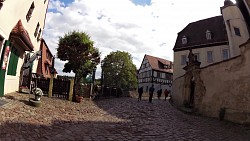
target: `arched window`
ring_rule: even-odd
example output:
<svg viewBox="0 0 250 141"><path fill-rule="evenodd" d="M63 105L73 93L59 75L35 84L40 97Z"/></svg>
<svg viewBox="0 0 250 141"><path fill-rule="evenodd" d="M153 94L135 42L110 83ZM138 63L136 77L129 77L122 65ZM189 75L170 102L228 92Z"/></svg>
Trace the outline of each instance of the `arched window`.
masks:
<svg viewBox="0 0 250 141"><path fill-rule="evenodd" d="M211 40L212 39L211 32L212 31L207 30L206 33L206 38L207 40Z"/></svg>
<svg viewBox="0 0 250 141"><path fill-rule="evenodd" d="M184 35L182 38L182 44L187 44L187 37Z"/></svg>

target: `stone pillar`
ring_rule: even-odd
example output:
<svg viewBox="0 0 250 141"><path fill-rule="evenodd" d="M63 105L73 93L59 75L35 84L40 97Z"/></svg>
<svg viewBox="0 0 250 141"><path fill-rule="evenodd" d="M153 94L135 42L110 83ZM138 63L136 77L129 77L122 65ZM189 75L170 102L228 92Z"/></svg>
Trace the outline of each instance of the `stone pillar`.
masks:
<svg viewBox="0 0 250 141"><path fill-rule="evenodd" d="M70 84L69 97L69 101L72 101L73 97L74 83L74 79L70 79Z"/></svg>

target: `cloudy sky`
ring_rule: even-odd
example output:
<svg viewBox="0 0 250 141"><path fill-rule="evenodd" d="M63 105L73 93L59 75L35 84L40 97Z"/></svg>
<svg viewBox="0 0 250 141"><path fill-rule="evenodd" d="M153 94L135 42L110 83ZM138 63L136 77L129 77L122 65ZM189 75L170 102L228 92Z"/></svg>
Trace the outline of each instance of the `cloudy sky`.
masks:
<svg viewBox="0 0 250 141"><path fill-rule="evenodd" d="M54 55L55 55L59 37L70 31L75 30L87 32L95 42L95 46L100 49L102 59L112 51L120 50L129 52L132 55L134 64L139 68L144 55L147 54L173 61L173 49L177 35L188 23L207 18L220 15L220 7L224 5L224 0L50 0L43 37ZM56 59L55 67L60 75L69 75L62 73L64 63ZM101 70L99 65L98 67L96 77L100 77Z"/></svg>

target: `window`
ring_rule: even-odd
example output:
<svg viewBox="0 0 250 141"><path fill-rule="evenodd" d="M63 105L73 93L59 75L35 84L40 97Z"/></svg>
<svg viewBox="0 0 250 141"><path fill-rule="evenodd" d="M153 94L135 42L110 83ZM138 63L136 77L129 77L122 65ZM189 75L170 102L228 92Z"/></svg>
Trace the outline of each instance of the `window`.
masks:
<svg viewBox="0 0 250 141"><path fill-rule="evenodd" d="M19 54L16 48L14 47L12 47L11 52L10 58L9 62L7 75L11 75L16 76L16 72L19 56Z"/></svg>
<svg viewBox="0 0 250 141"><path fill-rule="evenodd" d="M34 1L31 5L27 14L26 17L27 23L30 19L32 14L35 7L34 3Z"/></svg>
<svg viewBox="0 0 250 141"><path fill-rule="evenodd" d="M151 75L151 70L149 70L148 73L148 77L152 76Z"/></svg>
<svg viewBox="0 0 250 141"><path fill-rule="evenodd" d="M211 40L212 39L211 34L211 33L208 29L206 32L206 38L207 40Z"/></svg>
<svg viewBox="0 0 250 141"><path fill-rule="evenodd" d="M182 44L187 44L187 40L186 36L183 36L182 39Z"/></svg>
<svg viewBox="0 0 250 141"><path fill-rule="evenodd" d="M41 28L38 33L37 40L38 42L40 40L41 30Z"/></svg>
<svg viewBox="0 0 250 141"><path fill-rule="evenodd" d="M39 25L40 27L39 23L38 23L35 30L34 35L36 37L38 33Z"/></svg>
<svg viewBox="0 0 250 141"><path fill-rule="evenodd" d="M198 62L200 60L199 55L199 53L194 53L195 58Z"/></svg>
<svg viewBox="0 0 250 141"><path fill-rule="evenodd" d="M213 51L207 51L207 61L208 63L212 63L213 61Z"/></svg>
<svg viewBox="0 0 250 141"><path fill-rule="evenodd" d="M0 34L0 50L1 50L3 43L4 39Z"/></svg>
<svg viewBox="0 0 250 141"><path fill-rule="evenodd" d="M160 77L160 72L157 72L157 77L161 78Z"/></svg>
<svg viewBox="0 0 250 141"><path fill-rule="evenodd" d="M240 29L235 27L234 26L235 35L240 36L241 36Z"/></svg>
<svg viewBox="0 0 250 141"><path fill-rule="evenodd" d="M225 60L229 58L229 53L228 49L223 49L222 52L222 56L223 58L221 59Z"/></svg>
<svg viewBox="0 0 250 141"><path fill-rule="evenodd" d="M187 56L185 55L181 55L181 65L185 65L187 61Z"/></svg>
<svg viewBox="0 0 250 141"><path fill-rule="evenodd" d="M46 71L46 75L48 75L48 69L49 69L48 65L45 65Z"/></svg>

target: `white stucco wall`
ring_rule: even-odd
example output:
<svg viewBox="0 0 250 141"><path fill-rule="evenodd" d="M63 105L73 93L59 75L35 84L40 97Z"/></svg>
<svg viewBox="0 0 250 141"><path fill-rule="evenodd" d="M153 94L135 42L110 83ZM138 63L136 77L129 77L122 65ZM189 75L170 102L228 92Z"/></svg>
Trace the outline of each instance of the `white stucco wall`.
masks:
<svg viewBox="0 0 250 141"><path fill-rule="evenodd" d="M231 56L232 57L236 56L240 54L240 51L239 46L244 43L249 39L249 34L247 26L243 16L241 12L237 6L236 5L232 5L230 6L222 7L222 13L224 21L226 26L227 34L229 40L229 44L230 48ZM239 28L241 36L237 36L235 33L234 28Z"/></svg>
<svg viewBox="0 0 250 141"><path fill-rule="evenodd" d="M7 0L3 2L3 6L1 10L0 11L0 34L8 41L9 37L11 31L17 23L20 19L21 20L24 27L27 31L34 47L34 52L38 51L40 47L40 40L36 40L38 39L33 35L35 31L38 21L41 29L43 30L45 22L45 16L47 8L48 2L50 0L47 0L44 4L44 0L34 1L35 8L29 21L27 23L26 16L26 15L33 1L34 0L16 1ZM4 94L8 93L13 92L18 90L20 73L20 69L22 65L23 61L23 57L22 57L24 52L25 51L20 48L18 48L20 55L20 57L18 61L17 71L16 76L11 76L7 75L7 70L6 68L5 84L4 89L5 87ZM33 72L36 72L37 61L36 60L33 66ZM2 48L1 46L1 51L0 53L2 53Z"/></svg>
<svg viewBox="0 0 250 141"><path fill-rule="evenodd" d="M202 48L192 49L192 50L194 54L198 53L199 55L199 60L201 63L201 67L207 66L207 65L222 61L223 60L222 51L224 49L229 49L229 46L227 45L220 45L222 46L217 46ZM182 55L186 55L188 58L189 50L182 50L184 51L180 51L174 52L174 63L175 61L174 68L173 79L175 80L176 78L181 76L184 75L185 71L182 69L187 65L181 65L181 57ZM207 57L207 52L209 51L213 51L213 61L215 62L209 63L208 64ZM229 53L229 58L230 56L230 51Z"/></svg>

